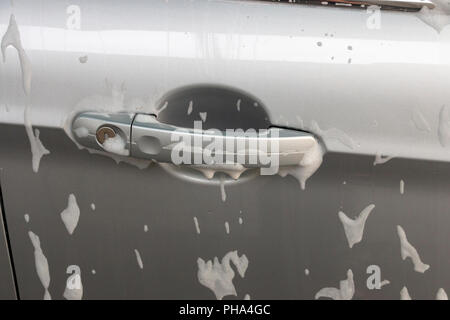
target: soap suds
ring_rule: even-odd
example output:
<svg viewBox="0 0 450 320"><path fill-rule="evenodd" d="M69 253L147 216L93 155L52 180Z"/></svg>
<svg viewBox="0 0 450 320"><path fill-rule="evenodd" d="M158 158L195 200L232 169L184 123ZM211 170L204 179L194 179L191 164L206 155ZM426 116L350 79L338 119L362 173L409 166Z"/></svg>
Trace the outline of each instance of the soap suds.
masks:
<svg viewBox="0 0 450 320"><path fill-rule="evenodd" d="M79 57L79 62L83 64L87 62L88 60L88 56L86 55L84 56Z"/></svg>
<svg viewBox="0 0 450 320"><path fill-rule="evenodd" d="M96 205L93 203L92 202L90 206L92 211L95 211L96 209Z"/></svg>
<svg viewBox="0 0 450 320"><path fill-rule="evenodd" d="M76 115L82 112L91 112L93 111L105 113L134 112L138 109L142 112L150 113L155 112L154 108L155 98L148 103L145 103L145 108L140 104L141 100L139 99L135 99L130 102L126 102L124 85L120 86L107 82L107 89L111 90L111 94L109 95L94 94L83 99L76 104L71 113L62 120L61 126L69 137L79 149L85 149L90 153L106 156L112 159L118 164L124 162L134 166L140 169L145 169L153 162L150 160L133 158L128 156L117 155L117 154L95 149L87 148L79 144L75 138L72 129L72 123Z"/></svg>
<svg viewBox="0 0 450 320"><path fill-rule="evenodd" d="M187 115L190 115L192 113L193 109L193 102L192 99L189 103L188 109L187 111Z"/></svg>
<svg viewBox="0 0 450 320"><path fill-rule="evenodd" d="M225 229L227 234L231 233L230 232L230 230L229 223L227 222L225 222Z"/></svg>
<svg viewBox="0 0 450 320"><path fill-rule="evenodd" d="M148 229L149 231L148 225L144 225L144 232L148 232Z"/></svg>
<svg viewBox="0 0 450 320"><path fill-rule="evenodd" d="M450 24L450 6L447 0L434 0L432 1L435 5L435 8L431 9L425 6L418 12L416 14L417 17L424 22L434 29L439 33L448 25Z"/></svg>
<svg viewBox="0 0 450 320"><path fill-rule="evenodd" d="M374 159L373 165L376 166L378 164L383 164L387 162L393 158L395 157L393 156L387 156L380 154L382 153L377 152L375 156L375 161Z"/></svg>
<svg viewBox="0 0 450 320"><path fill-rule="evenodd" d="M200 234L200 229L197 217L192 218L194 219L194 222L197 234Z"/></svg>
<svg viewBox="0 0 450 320"><path fill-rule="evenodd" d="M217 300L221 300L225 296L232 295L236 296L237 294L232 281L235 275L235 273L230 264L231 261L236 268L240 276L244 279L249 262L244 253L240 258L236 250L229 252L223 257L221 263L216 256L213 261L209 260L205 262L202 258L197 258L198 271L197 275L200 283L214 292Z"/></svg>
<svg viewBox="0 0 450 320"><path fill-rule="evenodd" d="M361 211L361 213L355 219L351 219L346 216L344 212L339 211L338 215L343 225L346 237L350 248L352 248L354 244L358 243L362 240L364 231L365 224L368 217L371 212L375 207L375 205L371 204Z"/></svg>
<svg viewBox="0 0 450 320"><path fill-rule="evenodd" d="M78 223L80 215L80 210L76 201L76 198L74 194L70 194L68 198L68 204L66 208L61 213L61 218L66 228L70 235L72 235Z"/></svg>
<svg viewBox="0 0 450 320"><path fill-rule="evenodd" d="M141 270L142 268L143 270L143 264L141 256L138 250L136 249L134 249L135 254L136 256L137 262Z"/></svg>
<svg viewBox="0 0 450 320"><path fill-rule="evenodd" d="M1 44L1 49L3 57L3 62L6 63L6 51L7 47L12 46L16 49L18 54L21 67L22 76L23 88L26 94L29 95L31 91L31 86L32 72L31 65L30 61L25 52L22 45L19 30L14 15L11 14L8 28L2 39Z"/></svg>
<svg viewBox="0 0 450 320"><path fill-rule="evenodd" d="M236 103L237 111L240 112L241 99L238 99Z"/></svg>
<svg viewBox="0 0 450 320"><path fill-rule="evenodd" d="M168 102L166 101L161 108L157 110L155 108L153 113L157 116L168 107Z"/></svg>
<svg viewBox="0 0 450 320"><path fill-rule="evenodd" d="M442 107L440 111L439 118L438 135L439 141L442 147L446 147L450 145L450 112L448 107L444 105Z"/></svg>
<svg viewBox="0 0 450 320"><path fill-rule="evenodd" d="M64 291L63 296L66 300L82 300L83 294L83 287L81 279L81 273L75 270L75 272L69 276L66 282L66 286ZM79 266L77 270L81 270L79 268Z"/></svg>
<svg viewBox="0 0 450 320"><path fill-rule="evenodd" d="M105 139L102 145L105 151L113 153L118 155L125 156L129 156L129 151L126 147L126 143L124 139L119 135L117 135L113 137L105 137Z"/></svg>
<svg viewBox="0 0 450 320"><path fill-rule="evenodd" d="M400 194L402 194L403 196L404 192L404 187L405 185L404 180L400 180Z"/></svg>
<svg viewBox="0 0 450 320"><path fill-rule="evenodd" d="M305 269L304 272L307 277L310 273L309 269Z"/></svg>
<svg viewBox="0 0 450 320"><path fill-rule="evenodd" d="M347 279L340 281L339 285L339 289L332 287L323 288L316 293L315 298L316 300L322 297L329 298L336 300L351 300L354 295L355 289L353 278L353 274L350 268L347 272Z"/></svg>
<svg viewBox="0 0 450 320"><path fill-rule="evenodd" d="M220 180L220 186L221 198L222 202L225 202L226 200L227 194L226 196L225 186L225 182L223 177L221 175Z"/></svg>
<svg viewBox="0 0 450 320"><path fill-rule="evenodd" d="M243 223L243 218L241 217L239 217L238 221L241 226Z"/></svg>
<svg viewBox="0 0 450 320"><path fill-rule="evenodd" d="M29 112L30 112L30 108L27 104L24 111L24 124L26 131L30 144L32 156L32 166L33 172L37 173L38 172L41 159L44 155L50 154L50 151L45 148L41 141L39 137L40 133L38 129L35 129L33 134L33 129L31 123Z"/></svg>
<svg viewBox="0 0 450 320"><path fill-rule="evenodd" d="M400 294L400 299L403 300L412 300L409 294L408 290L405 286L401 289Z"/></svg>
<svg viewBox="0 0 450 320"><path fill-rule="evenodd" d="M207 112L199 112L199 115L203 123L204 121L205 123L207 116Z"/></svg>
<svg viewBox="0 0 450 320"><path fill-rule="evenodd" d="M428 270L430 266L422 262L418 253L416 249L408 242L405 231L403 229L399 224L397 227L397 232L400 239L401 249L401 254L402 260L405 260L408 256L412 261L414 265L414 270L417 272L423 273L427 270Z"/></svg>
<svg viewBox="0 0 450 320"><path fill-rule="evenodd" d="M390 281L385 279L386 280L381 281L380 286L380 288L386 285L389 285L390 283Z"/></svg>
<svg viewBox="0 0 450 320"><path fill-rule="evenodd" d="M442 288L440 288L437 293L436 296L436 300L448 300L448 297L444 289Z"/></svg>
<svg viewBox="0 0 450 320"><path fill-rule="evenodd" d="M94 269L92 269L91 272L94 276L96 274L96 270Z"/></svg>
<svg viewBox="0 0 450 320"><path fill-rule="evenodd" d="M25 214L24 217L24 218L27 224L28 222L29 224L30 217L29 219L29 214Z"/></svg>
<svg viewBox="0 0 450 320"><path fill-rule="evenodd" d="M88 129L84 127L80 127L74 130L76 136L80 138L88 137L89 133Z"/></svg>
<svg viewBox="0 0 450 320"><path fill-rule="evenodd" d="M224 173L233 179L236 180L248 169L241 164L237 163L226 163L222 164L218 164L208 165L204 164L200 165L191 165L190 167L196 170L201 172L207 179L211 179L214 177L215 173L219 172Z"/></svg>
<svg viewBox="0 0 450 320"><path fill-rule="evenodd" d="M321 129L316 121L311 121L311 123L310 130L323 139L328 140L336 140L346 146L350 149L354 149L356 144L355 144L354 140L343 131L339 129L335 128L331 128L326 130Z"/></svg>
<svg viewBox="0 0 450 320"><path fill-rule="evenodd" d="M420 110L419 108L415 107L412 112L412 119L415 125L418 130L423 131L431 132L431 128L427 120Z"/></svg>
<svg viewBox="0 0 450 320"><path fill-rule="evenodd" d="M306 153L300 162L298 166L290 166L280 167L278 173L281 177L285 177L288 175L290 175L297 179L299 183L302 190L306 189L305 188L306 182L316 171L320 166L323 159L323 155L324 151L319 143L315 143Z"/></svg>
<svg viewBox="0 0 450 320"><path fill-rule="evenodd" d="M28 234L34 248L35 265L36 271L41 283L45 290L44 296L44 300L51 300L51 296L48 290L50 282L50 277L48 261L41 248L40 241L39 237L29 230Z"/></svg>
<svg viewBox="0 0 450 320"><path fill-rule="evenodd" d="M251 300L250 296L251 295L247 294L244 296L244 300Z"/></svg>

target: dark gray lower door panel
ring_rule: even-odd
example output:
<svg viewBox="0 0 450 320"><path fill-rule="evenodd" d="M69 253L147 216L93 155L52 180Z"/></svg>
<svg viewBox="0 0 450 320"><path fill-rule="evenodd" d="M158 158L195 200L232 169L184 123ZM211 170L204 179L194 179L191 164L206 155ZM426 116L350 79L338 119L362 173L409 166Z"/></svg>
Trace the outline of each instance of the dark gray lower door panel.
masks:
<svg viewBox="0 0 450 320"><path fill-rule="evenodd" d="M0 216L0 300L10 300L17 299L14 282L13 271L12 273L11 262L7 244L7 240L5 230L3 223L3 218L2 220ZM3 213L0 206L0 214L3 215Z"/></svg>
<svg viewBox="0 0 450 320"><path fill-rule="evenodd" d="M434 299L439 288L450 290L450 164L394 159L382 165L373 166L373 158L344 155L326 155L322 166L308 182L305 191L301 191L296 180L274 176L261 176L247 182L226 188L227 200L222 203L219 187L194 184L174 178L156 165L143 170L77 149L61 130L41 129L41 139L52 154L43 157L38 174L32 173L31 154L24 128L20 126L2 126L0 132L0 160L3 194L20 295L26 299L41 299L45 293L36 273L33 247L28 235L29 229L39 236L42 250L48 261L51 279L49 290L54 299L61 299L66 285L67 267L74 264L80 267L85 299L111 298L116 299L214 299L213 292L199 283L197 276L197 259L210 260L216 256L220 259L232 249L247 256L249 263L244 279L236 273L233 282L240 300L248 293L252 299L312 299L322 287L339 287L339 281L346 278L348 269L353 270L355 285L354 299L397 299L402 286L406 286L413 298ZM338 213L340 209L353 219L369 204L376 205L366 223L363 240L350 249ZM401 260L397 225L401 225L424 262L432 266L424 274L415 272L410 259ZM81 212L78 226L70 236L59 216L66 207L69 194L75 194ZM380 266L382 280L388 279L391 283L379 289L369 290L366 283L368 276L366 269L371 265ZM139 250L143 263L143 270L138 265L134 250ZM402 178L405 183L405 193L400 195L399 185ZM195 231L194 216L198 219L200 234ZM31 217L28 223L23 219L26 212ZM225 229L225 222L229 223L229 235Z"/></svg>

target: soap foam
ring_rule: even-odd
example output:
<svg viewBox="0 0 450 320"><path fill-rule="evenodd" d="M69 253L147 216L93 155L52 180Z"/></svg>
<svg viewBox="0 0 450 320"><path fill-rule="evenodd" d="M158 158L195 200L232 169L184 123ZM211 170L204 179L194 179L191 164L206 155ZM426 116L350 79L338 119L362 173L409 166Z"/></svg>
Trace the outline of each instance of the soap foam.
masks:
<svg viewBox="0 0 450 320"><path fill-rule="evenodd" d="M298 165L294 166L290 166L280 167L278 173L281 177L285 177L288 175L290 175L297 179L299 183L302 190L304 190L306 185L306 181L315 173L322 163L324 150L323 150L319 143L316 143L308 150Z"/></svg>
<svg viewBox="0 0 450 320"><path fill-rule="evenodd" d="M355 290L353 278L353 274L350 268L347 272L347 279L340 281L339 289L333 287L329 287L323 288L316 293L315 298L316 300L322 297L329 298L336 300L352 300Z"/></svg>
<svg viewBox="0 0 450 320"><path fill-rule="evenodd" d="M427 270L428 270L430 266L422 262L418 253L416 249L409 243L407 239L406 234L402 227L398 225L397 228L397 232L400 239L401 249L401 254L402 260L404 260L409 257L412 261L414 265L414 270L417 272L423 273Z"/></svg>
<svg viewBox="0 0 450 320"><path fill-rule="evenodd" d="M31 123L29 112L30 112L30 108L27 104L24 111L24 124L29 141L31 149L32 157L32 166L33 172L37 173L38 172L41 159L44 155L50 154L50 151L45 148L41 141L39 137L40 133L38 129L33 130Z"/></svg>
<svg viewBox="0 0 450 320"><path fill-rule="evenodd" d="M211 260L205 261L200 258L197 259L198 271L197 275L200 283L214 292L217 300L221 300L225 296L232 295L236 296L237 294L232 281L235 275L235 273L231 267L230 262L234 264L240 276L244 278L249 263L247 258L244 253L240 258L236 250L229 252L223 257L221 263L216 256L213 262Z"/></svg>
<svg viewBox="0 0 450 320"><path fill-rule="evenodd" d="M50 282L50 277L48 261L41 248L40 241L39 237L29 230L28 234L34 248L35 265L36 271L41 283L45 290L44 296L44 300L51 300L50 294L48 290Z"/></svg>
<svg viewBox="0 0 450 320"><path fill-rule="evenodd" d="M358 243L362 240L364 231L365 224L368 217L371 212L375 207L375 205L371 204L361 211L361 213L355 219L351 219L346 216L344 212L340 211L338 214L341 221L343 225L346 237L350 248L352 248L354 244Z"/></svg>
<svg viewBox="0 0 450 320"><path fill-rule="evenodd" d="M80 215L80 210L76 201L76 198L74 194L70 194L68 200L68 204L66 208L61 213L61 218L68 232L72 235L78 223Z"/></svg>
<svg viewBox="0 0 450 320"><path fill-rule="evenodd" d="M134 249L135 254L136 256L137 262L141 270L142 268L143 270L143 264L141 256L138 250L136 249Z"/></svg>
<svg viewBox="0 0 450 320"><path fill-rule="evenodd" d="M14 15L11 14L8 28L2 39L1 44L1 49L3 57L3 62L6 62L6 51L7 47L11 46L16 49L18 54L21 67L22 75L23 88L26 94L29 95L31 91L31 86L32 74L31 63L22 45L21 40L20 33Z"/></svg>

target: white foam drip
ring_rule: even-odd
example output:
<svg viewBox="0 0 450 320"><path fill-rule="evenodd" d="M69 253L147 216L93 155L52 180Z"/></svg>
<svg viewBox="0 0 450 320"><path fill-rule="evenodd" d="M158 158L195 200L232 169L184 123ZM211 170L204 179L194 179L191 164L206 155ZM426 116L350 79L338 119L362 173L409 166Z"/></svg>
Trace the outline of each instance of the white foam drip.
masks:
<svg viewBox="0 0 450 320"><path fill-rule="evenodd" d="M420 110L419 108L415 107L412 112L412 119L415 125L418 130L423 131L431 132L431 128L427 120Z"/></svg>
<svg viewBox="0 0 450 320"><path fill-rule="evenodd" d="M7 47L11 46L16 49L18 54L21 67L22 76L23 88L26 94L29 95L31 91L31 83L32 75L31 64L23 48L21 41L20 33L14 15L11 14L8 28L2 39L1 44L1 49L3 57L3 62L6 62L6 51Z"/></svg>
<svg viewBox="0 0 450 320"><path fill-rule="evenodd" d="M404 195L402 194L404 194L404 189L405 185L404 180L400 180L400 194Z"/></svg>
<svg viewBox="0 0 450 320"><path fill-rule="evenodd" d="M412 300L409 294L408 290L405 285L401 290L400 293L400 300Z"/></svg>
<svg viewBox="0 0 450 320"><path fill-rule="evenodd" d="M76 201L76 198L74 194L70 194L68 198L68 203L66 209L63 210L60 215L63 222L68 232L72 235L78 223L80 215L80 210Z"/></svg>
<svg viewBox="0 0 450 320"><path fill-rule="evenodd" d="M91 272L94 276L96 274L96 270L94 269L92 269Z"/></svg>
<svg viewBox="0 0 450 320"><path fill-rule="evenodd" d="M50 294L48 290L50 282L50 277L48 261L41 248L40 241L39 237L31 231L29 231L28 234L34 248L35 265L36 271L41 283L45 290L44 296L44 300L51 300Z"/></svg>
<svg viewBox="0 0 450 320"><path fill-rule="evenodd" d="M156 109L154 106L153 110L153 112L158 118L158 115L168 107L168 103L166 100L165 102L161 108L160 109Z"/></svg>
<svg viewBox="0 0 450 320"><path fill-rule="evenodd" d="M244 300L251 300L251 298L249 294L247 294L244 296Z"/></svg>
<svg viewBox="0 0 450 320"><path fill-rule="evenodd" d="M435 5L435 8L431 9L425 6L418 12L416 14L417 17L437 31L439 33L448 25L450 24L450 6L447 0L434 0L432 1Z"/></svg>
<svg viewBox="0 0 450 320"><path fill-rule="evenodd" d="M92 202L90 206L92 211L95 211L96 209L96 205L93 203Z"/></svg>
<svg viewBox="0 0 450 320"><path fill-rule="evenodd" d="M316 121L312 120L311 123L310 130L316 134L324 139L329 140L336 140L346 146L350 149L354 149L356 144L352 138L342 130L336 128L332 128L325 130L321 129Z"/></svg>
<svg viewBox="0 0 450 320"><path fill-rule="evenodd" d="M45 155L50 154L50 151L45 148L41 141L39 137L40 133L38 129L35 129L33 134L33 129L31 123L29 112L30 112L30 108L27 104L24 111L24 124L25 128L30 144L32 156L32 166L33 172L38 173L41 158Z"/></svg>
<svg viewBox="0 0 450 320"><path fill-rule="evenodd" d="M305 269L304 272L307 277L310 273L309 269Z"/></svg>
<svg viewBox="0 0 450 320"><path fill-rule="evenodd" d="M200 258L197 259L198 271L197 275L199 283L213 291L217 299L221 301L224 296L232 295L236 296L237 294L232 281L235 275L235 274L229 262L233 262L240 276L244 278L249 263L247 258L244 253L240 258L236 250L229 252L223 257L221 263L216 256L213 262L211 260L205 261Z"/></svg>
<svg viewBox="0 0 450 320"><path fill-rule="evenodd" d="M203 123L204 121L205 123L207 116L207 112L199 112L199 115Z"/></svg>
<svg viewBox="0 0 450 320"><path fill-rule="evenodd" d="M241 99L238 99L236 103L237 111L240 112Z"/></svg>
<svg viewBox="0 0 450 320"><path fill-rule="evenodd" d="M353 274L351 268L347 272L347 279L340 281L339 285L339 289L333 287L329 287L323 288L316 293L315 298L316 300L322 297L329 298L336 300L351 300L354 294L355 288L353 278Z"/></svg>
<svg viewBox="0 0 450 320"><path fill-rule="evenodd" d="M129 156L129 151L126 147L126 143L124 139L119 135L117 135L113 137L105 137L105 139L102 145L103 148L108 152L123 156Z"/></svg>
<svg viewBox="0 0 450 320"><path fill-rule="evenodd" d="M192 99L189 103L188 109L187 111L187 115L190 115L192 113L193 109L193 102Z"/></svg>
<svg viewBox="0 0 450 320"><path fill-rule="evenodd" d="M148 229L149 231L148 225L144 225L144 232L148 232Z"/></svg>
<svg viewBox="0 0 450 320"><path fill-rule="evenodd" d="M29 223L30 218L29 215L30 214L26 214L25 213L24 218L27 224L28 223Z"/></svg>
<svg viewBox="0 0 450 320"><path fill-rule="evenodd" d="M79 62L83 64L87 62L88 60L88 56L86 55L84 56L79 57Z"/></svg>
<svg viewBox="0 0 450 320"><path fill-rule="evenodd" d="M320 166L322 162L324 152L322 148L319 143L315 143L306 153L300 162L297 166L290 166L280 167L278 173L281 177L285 177L288 175L290 175L297 179L299 183L302 190L306 189L305 188L306 182L316 171Z"/></svg>
<svg viewBox="0 0 450 320"><path fill-rule="evenodd" d="M223 177L220 177L220 186L221 198L222 202L225 202L226 200L227 194L226 196L225 185L225 181Z"/></svg>
<svg viewBox="0 0 450 320"><path fill-rule="evenodd" d="M364 231L365 224L368 217L371 212L375 207L375 205L371 204L366 207L366 208L362 210L358 217L352 219L347 217L343 211L339 211L338 215L343 225L346 237L350 248L352 248L354 244L358 243L362 240Z"/></svg>
<svg viewBox="0 0 450 320"><path fill-rule="evenodd" d="M243 218L241 217L239 217L238 221L241 226L243 223Z"/></svg>
<svg viewBox="0 0 450 320"><path fill-rule="evenodd" d="M441 109L440 111L439 118L438 135L439 141L442 147L448 147L450 144L450 111L448 107L444 105Z"/></svg>
<svg viewBox="0 0 450 320"><path fill-rule="evenodd" d="M443 288L439 288L441 289L438 289L436 296L436 300L448 300L448 297L444 289Z"/></svg>
<svg viewBox="0 0 450 320"><path fill-rule="evenodd" d="M383 164L387 162L393 158L394 158L394 156L390 156L382 155L381 153L377 152L375 156L375 161L374 159L373 165L376 166L378 164Z"/></svg>
<svg viewBox="0 0 450 320"><path fill-rule="evenodd" d="M236 163L226 163L222 164L218 164L210 165L205 164L199 165L191 165L190 167L203 173L203 174L207 179L211 179L214 177L215 173L219 172L224 173L232 178L232 179L236 180L249 168L245 168L242 164Z"/></svg>
<svg viewBox="0 0 450 320"><path fill-rule="evenodd" d="M200 234L200 229L197 217L192 218L194 219L194 222L197 234Z"/></svg>
<svg viewBox="0 0 450 320"><path fill-rule="evenodd" d="M401 254L402 260L405 260L408 256L412 261L414 265L414 270L417 272L423 273L427 270L428 270L430 266L422 262L418 253L416 249L409 243L407 239L406 234L402 227L398 225L397 228L397 232L400 239L401 249Z"/></svg>
<svg viewBox="0 0 450 320"><path fill-rule="evenodd" d="M83 127L80 127L74 130L76 136L80 138L83 138L88 136L89 134L89 132L87 128Z"/></svg>
<svg viewBox="0 0 450 320"><path fill-rule="evenodd" d="M82 274L77 271L74 272L74 273L69 276L66 282L66 286L63 295L64 298L68 300L82 300L83 294L83 287L81 279L81 275ZM79 271L79 266L78 269Z"/></svg>
<svg viewBox="0 0 450 320"><path fill-rule="evenodd" d="M138 250L136 249L134 249L135 254L136 256L137 262L141 270L142 268L143 270L143 264L141 256Z"/></svg>
<svg viewBox="0 0 450 320"><path fill-rule="evenodd" d="M230 230L229 223L227 222L225 222L225 229L227 234L231 233L230 232Z"/></svg>
<svg viewBox="0 0 450 320"><path fill-rule="evenodd" d="M390 283L390 281L386 279L382 281L381 280L380 287L380 288L386 285L389 285Z"/></svg>

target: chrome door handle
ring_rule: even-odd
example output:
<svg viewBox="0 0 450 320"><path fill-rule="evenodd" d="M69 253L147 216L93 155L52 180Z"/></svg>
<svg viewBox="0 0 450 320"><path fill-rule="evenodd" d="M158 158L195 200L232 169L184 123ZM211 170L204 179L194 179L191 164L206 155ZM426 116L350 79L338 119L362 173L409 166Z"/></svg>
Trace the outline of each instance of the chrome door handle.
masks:
<svg viewBox="0 0 450 320"><path fill-rule="evenodd" d="M289 166L298 165L306 153L318 144L313 135L307 132L275 127L265 130L230 131L204 130L197 128L182 128L159 122L154 115L121 113L109 114L93 112L84 112L76 116L72 123L72 130L73 138L81 145L85 147L142 159L150 159L158 162L198 166L222 167L233 166L239 164L246 168L267 167L271 165L267 160L277 158L278 166ZM215 149L210 146L214 142ZM217 161L218 157L223 161ZM183 162L179 161L182 156Z"/></svg>

